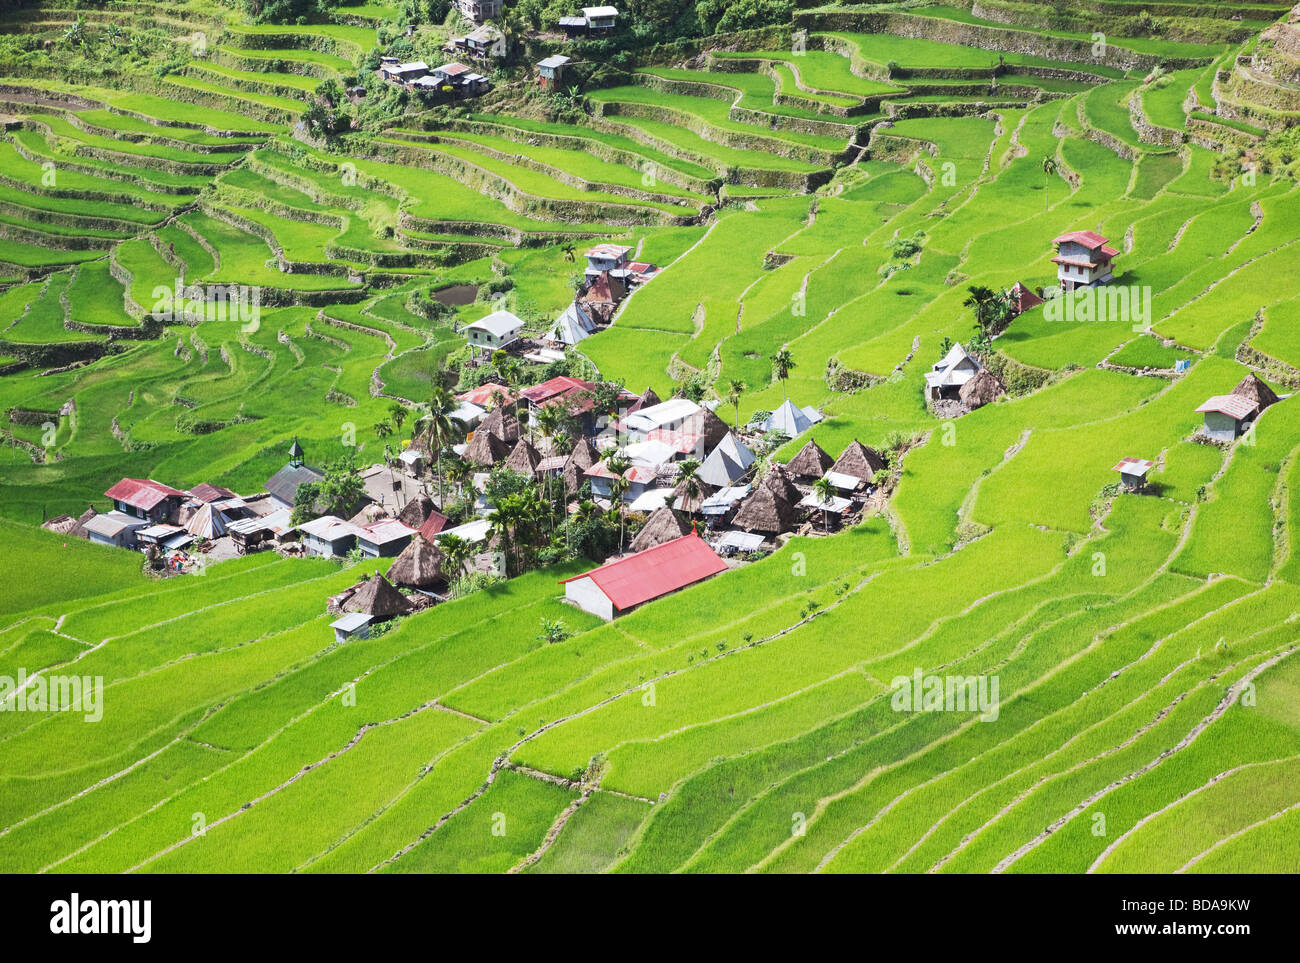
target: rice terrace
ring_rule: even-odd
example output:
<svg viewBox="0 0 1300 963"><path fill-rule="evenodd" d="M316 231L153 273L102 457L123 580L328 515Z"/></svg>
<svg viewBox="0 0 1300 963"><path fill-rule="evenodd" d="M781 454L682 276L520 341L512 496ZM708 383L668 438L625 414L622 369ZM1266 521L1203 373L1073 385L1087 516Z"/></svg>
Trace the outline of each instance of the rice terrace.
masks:
<svg viewBox="0 0 1300 963"><path fill-rule="evenodd" d="M1296 873L1300 867L1300 7L1276 0L903 0L643 0L589 7L561 0L0 0L0 562L0 869L7 873Z"/></svg>

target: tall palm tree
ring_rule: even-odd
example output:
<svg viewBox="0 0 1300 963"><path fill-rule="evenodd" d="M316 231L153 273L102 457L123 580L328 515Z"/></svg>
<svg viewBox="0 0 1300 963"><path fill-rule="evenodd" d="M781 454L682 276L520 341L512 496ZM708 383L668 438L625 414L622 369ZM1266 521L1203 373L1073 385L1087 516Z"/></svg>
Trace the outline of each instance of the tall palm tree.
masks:
<svg viewBox="0 0 1300 963"><path fill-rule="evenodd" d="M621 452L617 452L606 459L606 467L617 476L610 483L611 496L618 514L620 526L620 533L619 550L622 551L625 524L624 505L623 498L632 484L626 474L632 467L631 459Z"/></svg>
<svg viewBox="0 0 1300 963"><path fill-rule="evenodd" d="M511 577L514 535L522 519L522 507L518 496L512 494L504 497L495 505L487 517L489 525L489 537L498 537L503 559L504 576Z"/></svg>
<svg viewBox="0 0 1300 963"><path fill-rule="evenodd" d="M465 575L468 569L469 560L474 556L474 547L472 543L454 534L443 534L437 538L438 545L442 551L448 567L459 577Z"/></svg>
<svg viewBox="0 0 1300 963"><path fill-rule="evenodd" d="M563 255L564 260L570 262L575 261L575 245L570 242L562 245L560 249Z"/></svg>
<svg viewBox="0 0 1300 963"><path fill-rule="evenodd" d="M440 510L444 504L444 489L442 469L443 450L451 445L460 434L458 424L450 416L457 406L455 399L445 387L438 385L433 388L430 396L428 413L423 420L426 443L435 454L438 477L438 502Z"/></svg>
<svg viewBox="0 0 1300 963"><path fill-rule="evenodd" d="M788 400L786 393L786 383L791 371L797 367L788 348L783 347L772 356L772 364L773 372L783 387L783 400Z"/></svg>
<svg viewBox="0 0 1300 963"><path fill-rule="evenodd" d="M547 442L547 454L551 455L552 451L551 441L558 432L564 417L564 412L557 403L540 406L534 418L537 428ZM549 475L542 480L548 497L549 497L551 479Z"/></svg>
<svg viewBox="0 0 1300 963"><path fill-rule="evenodd" d="M735 428L738 432L739 426L739 404L742 396L747 388L747 384L743 380L731 379L728 384L726 399L734 407L736 414Z"/></svg>
<svg viewBox="0 0 1300 963"><path fill-rule="evenodd" d="M1050 179L1058 170L1058 162L1051 155L1045 155L1042 160L1041 164L1045 177L1045 211L1048 211L1048 196Z"/></svg>
<svg viewBox="0 0 1300 963"><path fill-rule="evenodd" d="M829 528L828 518L829 514L828 506L833 496L834 490L831 481L824 477L815 481L812 486L813 492L822 507L824 523L824 529L828 534Z"/></svg>
<svg viewBox="0 0 1300 963"><path fill-rule="evenodd" d="M702 486L697 474L701 462L694 458L685 458L678 464L678 486L682 488L687 503L692 503L702 495Z"/></svg>

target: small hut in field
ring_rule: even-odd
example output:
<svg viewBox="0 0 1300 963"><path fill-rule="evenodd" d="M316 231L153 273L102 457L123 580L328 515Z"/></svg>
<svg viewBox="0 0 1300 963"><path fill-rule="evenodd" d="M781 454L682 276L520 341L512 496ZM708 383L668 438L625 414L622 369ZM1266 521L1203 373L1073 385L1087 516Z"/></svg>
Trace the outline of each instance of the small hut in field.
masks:
<svg viewBox="0 0 1300 963"><path fill-rule="evenodd" d="M790 504L795 505L802 499L803 495L794 484L792 474L786 466L774 461L759 483L759 487L766 488Z"/></svg>
<svg viewBox="0 0 1300 963"><path fill-rule="evenodd" d="M873 484L876 472L886 467L883 457L873 449L862 444L855 438L846 448L830 469L833 473L854 477L868 484Z"/></svg>
<svg viewBox="0 0 1300 963"><path fill-rule="evenodd" d="M971 410L976 409L992 402L1005 393L1006 389L995 375L986 368L982 369L961 386L958 392L959 401Z"/></svg>
<svg viewBox="0 0 1300 963"><path fill-rule="evenodd" d="M483 433L489 433L494 435L509 446L513 446L520 436L520 427L518 419L508 406L503 405L495 408L478 426L475 433L476 438Z"/></svg>
<svg viewBox="0 0 1300 963"><path fill-rule="evenodd" d="M1256 417L1266 408L1278 402L1279 398L1268 385L1252 372L1246 375L1234 388L1230 394L1247 399L1255 405L1254 411L1247 417Z"/></svg>
<svg viewBox="0 0 1300 963"><path fill-rule="evenodd" d="M464 460L470 464L481 468L490 469L498 462L510 455L510 448L506 441L489 431L484 430L481 426L465 449L463 456Z"/></svg>
<svg viewBox="0 0 1300 963"><path fill-rule="evenodd" d="M692 529L686 517L666 506L652 513L646 523L631 543L631 552L638 553L681 537L690 533Z"/></svg>
<svg viewBox="0 0 1300 963"><path fill-rule="evenodd" d="M372 622L378 622L409 613L414 609L411 604L380 572L378 572L352 588L346 598L340 601L339 608L344 612L356 612L372 616Z"/></svg>
<svg viewBox="0 0 1300 963"><path fill-rule="evenodd" d="M747 531L774 534L793 530L797 521L797 513L792 503L769 488L759 485L743 502L733 520L734 525Z"/></svg>
<svg viewBox="0 0 1300 963"><path fill-rule="evenodd" d="M530 477L534 476L541 457L536 448L525 438L521 437L504 462L505 466L516 473Z"/></svg>
<svg viewBox="0 0 1300 963"><path fill-rule="evenodd" d="M396 558L388 571L388 577L393 584L416 589L429 590L445 585L447 580L443 571L445 555L438 545L417 534Z"/></svg>
<svg viewBox="0 0 1300 963"><path fill-rule="evenodd" d="M826 452L810 439L800 451L785 465L796 478L819 479L830 469L834 461Z"/></svg>

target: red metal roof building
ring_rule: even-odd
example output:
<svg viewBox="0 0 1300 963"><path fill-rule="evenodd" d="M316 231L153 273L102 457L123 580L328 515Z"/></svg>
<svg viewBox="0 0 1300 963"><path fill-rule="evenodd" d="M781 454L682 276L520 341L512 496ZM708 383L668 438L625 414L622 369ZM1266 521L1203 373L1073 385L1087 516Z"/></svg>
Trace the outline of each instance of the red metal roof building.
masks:
<svg viewBox="0 0 1300 963"><path fill-rule="evenodd" d="M592 383L567 376L559 376L522 390L520 396L532 406L539 406L560 397L579 391L588 391L595 387Z"/></svg>
<svg viewBox="0 0 1300 963"><path fill-rule="evenodd" d="M458 401L471 403L490 410L496 404L493 400L495 395L500 394L502 398L502 403L507 404L516 400L518 396L515 392L503 385L489 382L455 396Z"/></svg>
<svg viewBox="0 0 1300 963"><path fill-rule="evenodd" d="M448 517L434 509L419 529L419 533L426 541L433 542L436 538L447 526L449 521Z"/></svg>
<svg viewBox="0 0 1300 963"><path fill-rule="evenodd" d="M726 570L727 565L695 532L636 554L616 560L584 574L560 581L565 585L566 598L585 610L608 620L640 605L696 583Z"/></svg>
<svg viewBox="0 0 1300 963"><path fill-rule="evenodd" d="M105 496L113 500L118 511L140 518L147 518L157 521L168 516L186 497L186 493L149 479L124 478L106 491Z"/></svg>
<svg viewBox="0 0 1300 963"><path fill-rule="evenodd" d="M1121 252L1109 246L1106 238L1092 231L1074 231L1055 237L1052 242L1058 247L1057 255L1051 260L1058 265L1058 279L1062 287L1069 292L1073 288L1109 282L1113 276L1111 260Z"/></svg>

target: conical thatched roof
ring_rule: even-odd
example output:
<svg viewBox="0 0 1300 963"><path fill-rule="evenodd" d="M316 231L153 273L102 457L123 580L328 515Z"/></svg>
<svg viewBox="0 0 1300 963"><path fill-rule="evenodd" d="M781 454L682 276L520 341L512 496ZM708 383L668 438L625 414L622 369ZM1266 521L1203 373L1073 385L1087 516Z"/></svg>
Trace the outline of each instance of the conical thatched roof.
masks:
<svg viewBox="0 0 1300 963"><path fill-rule="evenodd" d="M872 482L877 471L886 467L883 457L877 452L854 439L846 448L830 469L835 472L858 478L865 482Z"/></svg>
<svg viewBox="0 0 1300 963"><path fill-rule="evenodd" d="M628 414L632 414L645 408L660 404L662 403L658 395L648 386L643 394L632 404L628 410Z"/></svg>
<svg viewBox="0 0 1300 963"><path fill-rule="evenodd" d="M380 573L376 573L358 587L342 605L343 612L358 612L370 615L378 619L385 619L409 613L412 609L411 605L401 593L386 579Z"/></svg>
<svg viewBox="0 0 1300 963"><path fill-rule="evenodd" d="M679 511L691 513L698 513L701 509L704 500L714 493L713 487L697 478L698 488L698 494L694 497L688 497L686 489L686 482L681 480L673 490L673 499L670 504Z"/></svg>
<svg viewBox="0 0 1300 963"><path fill-rule="evenodd" d="M1005 392L1005 388L995 375L987 369L983 368L960 388L958 393L960 401L972 409L978 408L994 401Z"/></svg>
<svg viewBox="0 0 1300 963"><path fill-rule="evenodd" d="M638 553L675 539L690 533L692 527L684 516L665 506L653 512L641 530L633 540L630 545L632 553Z"/></svg>
<svg viewBox="0 0 1300 963"><path fill-rule="evenodd" d="M698 418L698 422L694 430L700 433L703 437L704 451L712 451L730 432L730 428L716 413L706 407L702 407Z"/></svg>
<svg viewBox="0 0 1300 963"><path fill-rule="evenodd" d="M526 438L520 438L504 463L507 468L520 474L530 477L534 475L541 456L534 446L530 444Z"/></svg>
<svg viewBox="0 0 1300 963"><path fill-rule="evenodd" d="M442 569L444 554L440 547L417 534L397 557L388 571L388 577L394 584L413 588L430 589L446 580Z"/></svg>
<svg viewBox="0 0 1300 963"><path fill-rule="evenodd" d="M569 457L569 461L576 464L580 468L584 470L590 468L601 459L590 439L584 436L577 441Z"/></svg>
<svg viewBox="0 0 1300 963"><path fill-rule="evenodd" d="M185 526L186 531L198 538L210 540L224 536L227 532L228 520L224 514L211 503L204 503L188 521Z"/></svg>
<svg viewBox="0 0 1300 963"><path fill-rule="evenodd" d="M1256 404L1255 415L1279 400L1278 396L1261 380L1253 372L1246 375L1240 383L1232 390L1231 394L1240 397L1247 398Z"/></svg>
<svg viewBox="0 0 1300 963"><path fill-rule="evenodd" d="M806 478L821 478L833 463L833 459L821 448L811 438L793 459L789 461L786 466L795 477Z"/></svg>
<svg viewBox="0 0 1300 963"><path fill-rule="evenodd" d="M484 432L491 433L509 445L513 445L520 438L520 426L517 417L505 406L498 406L479 425L475 434Z"/></svg>
<svg viewBox="0 0 1300 963"><path fill-rule="evenodd" d="M566 462L561 472L560 477L563 483L565 492L570 495L576 494L585 480L585 469L571 459Z"/></svg>
<svg viewBox="0 0 1300 963"><path fill-rule="evenodd" d="M483 430L481 426L469 443L463 455L464 460L473 465L485 468L490 468L503 459L511 452L508 444L498 436L489 431Z"/></svg>
<svg viewBox="0 0 1300 963"><path fill-rule="evenodd" d="M787 501L792 505L796 505L804 496L795 486L790 472L786 466L780 463L773 463L760 482L760 486L766 488L779 497Z"/></svg>
<svg viewBox="0 0 1300 963"><path fill-rule="evenodd" d="M421 495L410 500L398 515L397 519L409 528L419 529L432 513L436 513L437 509L433 499L427 495Z"/></svg>
<svg viewBox="0 0 1300 963"><path fill-rule="evenodd" d="M770 488L760 485L743 501L734 519L736 526L752 532L775 533L792 530L796 524L796 511L793 504L785 498L774 493Z"/></svg>

